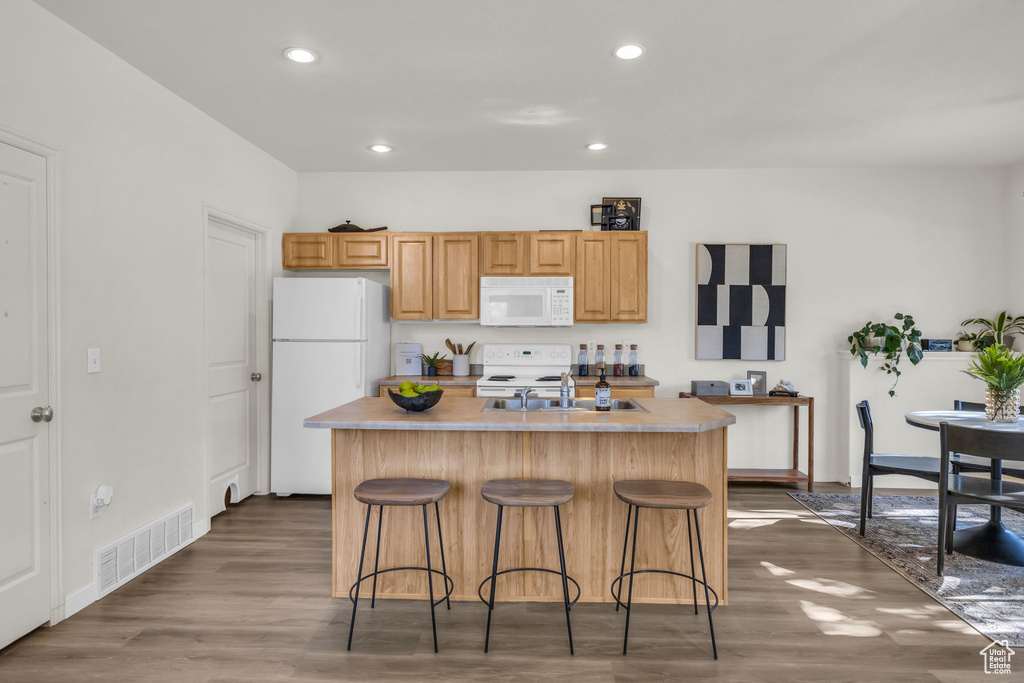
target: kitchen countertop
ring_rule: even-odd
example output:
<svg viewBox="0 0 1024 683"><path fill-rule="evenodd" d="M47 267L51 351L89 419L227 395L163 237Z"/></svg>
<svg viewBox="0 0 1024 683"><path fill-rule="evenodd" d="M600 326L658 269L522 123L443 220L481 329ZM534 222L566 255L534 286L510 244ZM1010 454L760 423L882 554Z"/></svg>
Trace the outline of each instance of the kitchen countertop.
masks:
<svg viewBox="0 0 1024 683"><path fill-rule="evenodd" d="M387 397L364 397L304 420L306 428L372 430L388 430L562 432L703 432L718 429L736 423L732 414L697 399L653 398L632 399L650 412L621 411L560 413L535 411L481 412L487 399L446 397L436 406L424 412L407 412L398 407Z"/></svg>
<svg viewBox="0 0 1024 683"><path fill-rule="evenodd" d="M422 384L431 384L436 383L442 386L448 385L455 386L475 386L477 381L483 377L482 375L456 376L444 375L446 376L392 376L377 381L382 386L396 386L406 381ZM617 377L608 374L606 378L611 386L657 386L661 384L658 380L644 375L636 376L623 376ZM585 386L593 386L598 382L598 375L592 374L584 377L573 376L577 384Z"/></svg>

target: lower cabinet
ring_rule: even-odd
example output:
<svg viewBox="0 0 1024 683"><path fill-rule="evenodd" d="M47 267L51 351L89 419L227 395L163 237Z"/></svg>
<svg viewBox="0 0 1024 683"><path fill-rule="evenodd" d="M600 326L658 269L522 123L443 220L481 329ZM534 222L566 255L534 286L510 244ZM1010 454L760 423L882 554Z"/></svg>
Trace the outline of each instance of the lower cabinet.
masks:
<svg viewBox="0 0 1024 683"><path fill-rule="evenodd" d="M611 388L611 398L615 399L638 398L654 398L655 387L651 386L615 386L614 381L615 377L607 378ZM576 384L576 396L579 398L595 398L595 389L594 385L584 385Z"/></svg>

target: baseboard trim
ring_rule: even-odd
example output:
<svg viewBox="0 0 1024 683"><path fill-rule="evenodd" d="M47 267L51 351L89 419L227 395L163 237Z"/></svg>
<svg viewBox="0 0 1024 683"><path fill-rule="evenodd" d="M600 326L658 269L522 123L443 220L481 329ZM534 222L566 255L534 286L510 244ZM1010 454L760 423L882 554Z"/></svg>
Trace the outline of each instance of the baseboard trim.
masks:
<svg viewBox="0 0 1024 683"><path fill-rule="evenodd" d="M63 620L70 617L96 601L96 594L95 583L91 583L84 588L66 597L64 607L64 611Z"/></svg>

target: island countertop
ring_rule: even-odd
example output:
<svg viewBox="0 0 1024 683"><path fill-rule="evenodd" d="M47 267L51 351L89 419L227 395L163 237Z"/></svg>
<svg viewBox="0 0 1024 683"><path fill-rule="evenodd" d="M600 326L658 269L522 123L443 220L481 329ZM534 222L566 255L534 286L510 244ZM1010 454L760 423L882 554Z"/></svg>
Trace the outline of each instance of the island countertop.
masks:
<svg viewBox="0 0 1024 683"><path fill-rule="evenodd" d="M565 413L535 411L483 412L486 398L443 397L440 403L429 410L417 413L403 410L386 397L364 397L304 420L304 426L308 428L366 430L502 431L523 432L704 432L722 428L735 423L735 416L698 399L656 398L631 399L649 411L625 410L602 412L577 412Z"/></svg>

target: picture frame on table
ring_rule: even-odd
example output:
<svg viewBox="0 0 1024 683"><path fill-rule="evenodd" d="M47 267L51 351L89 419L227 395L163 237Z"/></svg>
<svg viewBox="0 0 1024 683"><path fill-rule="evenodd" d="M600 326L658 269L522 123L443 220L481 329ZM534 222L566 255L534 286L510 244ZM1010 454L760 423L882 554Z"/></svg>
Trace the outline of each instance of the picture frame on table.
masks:
<svg viewBox="0 0 1024 683"><path fill-rule="evenodd" d="M753 390L752 381L749 379L743 378L745 379L733 379L729 380L729 392L730 396L753 396Z"/></svg>
<svg viewBox="0 0 1024 683"><path fill-rule="evenodd" d="M767 395L767 375L766 371L747 371L747 379L751 380L753 395L763 396Z"/></svg>

